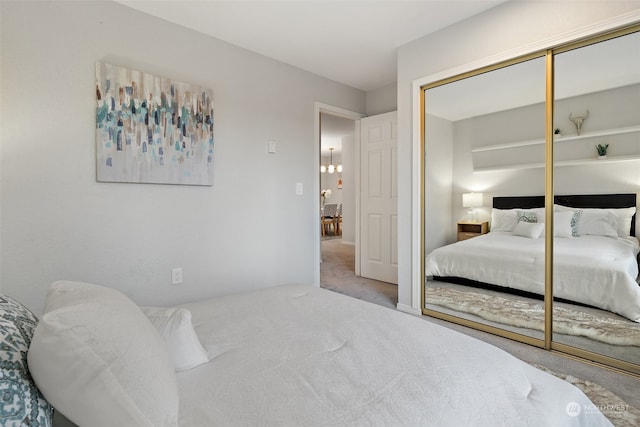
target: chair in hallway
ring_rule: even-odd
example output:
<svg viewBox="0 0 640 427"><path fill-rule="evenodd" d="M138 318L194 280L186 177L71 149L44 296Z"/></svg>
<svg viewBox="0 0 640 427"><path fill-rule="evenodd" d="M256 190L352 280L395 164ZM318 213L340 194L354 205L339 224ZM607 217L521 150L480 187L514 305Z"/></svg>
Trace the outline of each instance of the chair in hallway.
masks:
<svg viewBox="0 0 640 427"><path fill-rule="evenodd" d="M333 231L337 236L336 219L338 208L338 204L325 204L323 211L321 215L321 224L322 236L325 236L331 229L333 226Z"/></svg>

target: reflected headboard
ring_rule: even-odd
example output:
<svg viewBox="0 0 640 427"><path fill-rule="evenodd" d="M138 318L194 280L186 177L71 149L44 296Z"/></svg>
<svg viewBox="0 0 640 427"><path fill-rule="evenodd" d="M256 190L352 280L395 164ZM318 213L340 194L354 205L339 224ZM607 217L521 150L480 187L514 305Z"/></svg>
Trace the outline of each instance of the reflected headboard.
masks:
<svg viewBox="0 0 640 427"><path fill-rule="evenodd" d="M608 194L586 195L558 195L554 196L554 203L569 207L580 208L620 208L637 207L636 193L625 193L623 194ZM545 196L512 196L508 197L493 197L493 207L497 209L508 209L519 208L528 209L544 207L545 203ZM631 223L630 235L635 236L636 213L633 217Z"/></svg>

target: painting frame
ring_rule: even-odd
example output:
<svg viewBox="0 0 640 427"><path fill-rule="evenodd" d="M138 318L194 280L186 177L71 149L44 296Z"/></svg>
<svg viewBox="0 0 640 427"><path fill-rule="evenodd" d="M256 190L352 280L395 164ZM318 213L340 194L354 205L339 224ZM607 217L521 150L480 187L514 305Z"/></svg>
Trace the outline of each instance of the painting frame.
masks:
<svg viewBox="0 0 640 427"><path fill-rule="evenodd" d="M96 61L96 178L98 182L144 183L213 186L214 125L213 104L213 90L204 87L102 61Z"/></svg>

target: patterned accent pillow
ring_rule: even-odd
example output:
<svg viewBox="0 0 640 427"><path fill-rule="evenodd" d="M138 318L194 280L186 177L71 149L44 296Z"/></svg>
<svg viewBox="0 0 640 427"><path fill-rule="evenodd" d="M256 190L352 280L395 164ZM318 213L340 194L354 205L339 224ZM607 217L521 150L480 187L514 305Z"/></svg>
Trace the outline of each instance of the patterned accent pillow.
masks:
<svg viewBox="0 0 640 427"><path fill-rule="evenodd" d="M537 216L535 212L527 211L518 211L518 222L519 222L537 223L538 221Z"/></svg>
<svg viewBox="0 0 640 427"><path fill-rule="evenodd" d="M53 408L44 398L36 386L29 372L27 362L27 354L34 331L38 322L36 316L23 305L9 297L0 294L0 426L52 426Z"/></svg>
<svg viewBox="0 0 640 427"><path fill-rule="evenodd" d="M576 209L572 217L571 222L571 227L572 235L573 237L577 237L579 235L578 230L578 226L579 220L584 210L580 209Z"/></svg>

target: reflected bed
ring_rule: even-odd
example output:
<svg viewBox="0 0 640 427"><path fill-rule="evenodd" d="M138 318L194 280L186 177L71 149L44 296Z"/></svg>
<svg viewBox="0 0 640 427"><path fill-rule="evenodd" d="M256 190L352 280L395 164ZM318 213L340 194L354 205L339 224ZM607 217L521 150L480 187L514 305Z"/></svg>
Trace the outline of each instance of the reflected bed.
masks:
<svg viewBox="0 0 640 427"><path fill-rule="evenodd" d="M633 321L640 322L640 287L638 283L638 238L632 237L635 232L636 194L616 194L614 195L556 196L554 254L554 296L559 299L585 304L617 313ZM472 285L499 287L505 290L523 291L528 294L544 295L545 256L544 237L544 201L544 197L495 197L492 215L492 231L487 234L436 249L427 256L425 274L439 280ZM566 228L560 221L566 221Z"/></svg>

